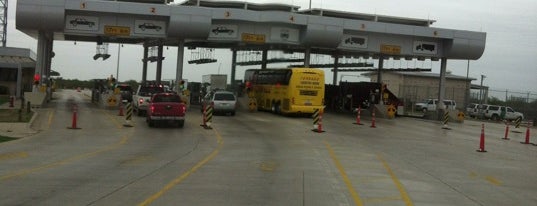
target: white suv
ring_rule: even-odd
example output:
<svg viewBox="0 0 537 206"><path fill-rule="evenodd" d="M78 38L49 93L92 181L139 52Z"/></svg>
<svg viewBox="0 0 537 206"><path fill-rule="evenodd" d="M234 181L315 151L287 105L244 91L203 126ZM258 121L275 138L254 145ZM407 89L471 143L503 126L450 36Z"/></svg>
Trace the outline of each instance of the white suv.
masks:
<svg viewBox="0 0 537 206"><path fill-rule="evenodd" d="M437 109L438 99L427 99L423 101L415 104L415 110L417 111L421 111L425 112L430 111L434 111ZM456 107L456 102L453 100L443 100L444 104L448 110L454 110Z"/></svg>
<svg viewBox="0 0 537 206"><path fill-rule="evenodd" d="M486 105L484 108L484 117L487 118L494 120L503 120L501 119L508 120L514 120L518 118L523 119L524 119L524 117L522 113L514 111L511 107L502 106L494 105Z"/></svg>

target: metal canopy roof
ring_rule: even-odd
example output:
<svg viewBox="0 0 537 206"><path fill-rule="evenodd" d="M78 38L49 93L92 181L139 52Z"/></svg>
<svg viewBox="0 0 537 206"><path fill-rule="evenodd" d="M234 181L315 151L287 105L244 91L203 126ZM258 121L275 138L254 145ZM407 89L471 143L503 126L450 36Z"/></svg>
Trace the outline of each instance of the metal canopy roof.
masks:
<svg viewBox="0 0 537 206"><path fill-rule="evenodd" d="M104 42L116 43L177 46L182 39L186 47L229 48L236 50L282 50L288 52L303 52L307 47L311 53L364 57L377 57L382 54L396 58L419 58L479 59L484 51L487 33L429 27L436 20L408 18L319 9L299 10L299 6L285 4L253 3L238 1L188 0L181 3L162 4L165 0L144 1L140 0L126 1L97 0L84 2L59 0L38 1L30 0L18 0L17 5L17 29L37 39L40 30L52 36L54 40L83 41L97 42L101 37ZM157 25L163 29L143 31L140 26L143 22ZM88 25L77 25L72 23L76 19L83 19L94 24ZM232 33L222 34L213 31L219 28L226 28ZM152 5L147 2L161 2Z"/></svg>
<svg viewBox="0 0 537 206"><path fill-rule="evenodd" d="M239 1L224 1L194 0L187 0L179 5L186 6L197 6L199 1L199 6L203 7L218 8L231 8L251 10L258 11L275 11L296 12L301 7L297 6L285 4L271 3L262 4L254 3Z"/></svg>
<svg viewBox="0 0 537 206"><path fill-rule="evenodd" d="M318 15L328 17L342 18L346 19L361 20L378 22L389 23L418 26L429 26L436 22L435 20L422 19L410 18L405 18L389 16L381 15L375 15L369 14L348 12L332 10L321 9L313 8L315 9L302 10L298 12L303 14Z"/></svg>
<svg viewBox="0 0 537 206"><path fill-rule="evenodd" d="M429 78L439 78L441 74L437 73L425 72L412 72L394 71L385 71L388 72L398 74L404 76L411 76ZM468 80L472 81L477 79L469 76L468 78L464 76L454 75L450 73L446 73L446 77L447 79ZM373 73L369 73L361 74L365 76L375 75L378 73L374 72Z"/></svg>
<svg viewBox="0 0 537 206"><path fill-rule="evenodd" d="M29 49L20 48L6 47L0 47L0 67L5 68L17 68L20 63L22 67L34 67L35 65L37 56L35 52L34 52Z"/></svg>
<svg viewBox="0 0 537 206"><path fill-rule="evenodd" d="M162 3L160 4L165 4L170 3L175 1L173 0L114 0L117 1L125 2L142 3L150 3L157 4Z"/></svg>

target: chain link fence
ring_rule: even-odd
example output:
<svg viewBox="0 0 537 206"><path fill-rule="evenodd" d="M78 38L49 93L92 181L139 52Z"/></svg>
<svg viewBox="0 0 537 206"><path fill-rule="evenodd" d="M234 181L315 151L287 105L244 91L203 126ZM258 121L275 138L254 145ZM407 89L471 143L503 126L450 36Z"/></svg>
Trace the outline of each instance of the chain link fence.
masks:
<svg viewBox="0 0 537 206"><path fill-rule="evenodd" d="M491 104L503 105L511 107L516 111L520 112L524 114L525 120L532 120L534 125L536 124L537 120L537 93L533 93L528 91L520 91L504 89L491 88L489 91L489 97L487 100L488 103Z"/></svg>

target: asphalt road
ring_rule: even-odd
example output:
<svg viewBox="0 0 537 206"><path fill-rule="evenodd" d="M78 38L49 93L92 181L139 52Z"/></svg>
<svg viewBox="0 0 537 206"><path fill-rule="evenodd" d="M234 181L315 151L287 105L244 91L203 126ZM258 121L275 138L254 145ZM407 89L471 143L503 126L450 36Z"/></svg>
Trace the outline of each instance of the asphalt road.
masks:
<svg viewBox="0 0 537 206"><path fill-rule="evenodd" d="M485 123L486 153L477 152L482 122L467 121L463 124L449 123L450 130L442 130L440 123L408 118L398 118L394 120L377 119L376 128L369 127L371 120L367 117L362 118L363 125L354 125L355 119L352 115L330 114L323 115L323 133L312 133L312 119L284 117L262 112L251 113L240 110L236 116L214 116L212 131L200 128L201 116L199 108L191 107L184 128L164 127L149 128L142 117L134 116L131 123L134 127L124 127L125 119L117 111L102 108L90 103L89 98L78 92L66 90L56 93L55 99L44 108L38 109L39 115L36 124L40 133L0 145L0 205L262 205L537 205L537 146L520 144L525 138L526 128L511 129L510 140L501 140L506 126L498 123ZM68 129L72 124L72 108L75 103L78 108L77 129Z"/></svg>

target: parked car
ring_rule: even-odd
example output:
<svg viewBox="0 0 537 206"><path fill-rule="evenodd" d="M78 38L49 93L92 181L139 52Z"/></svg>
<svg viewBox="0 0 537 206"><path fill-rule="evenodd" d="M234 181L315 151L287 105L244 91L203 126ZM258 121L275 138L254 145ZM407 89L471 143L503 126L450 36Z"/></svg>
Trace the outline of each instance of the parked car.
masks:
<svg viewBox="0 0 537 206"><path fill-rule="evenodd" d="M202 113L204 108L205 108L209 105L213 105L213 112L216 113L229 113L233 116L235 115L236 111L237 103L237 99L235 95L231 92L227 91L214 91L209 93L203 98L202 103Z"/></svg>
<svg viewBox="0 0 537 206"><path fill-rule="evenodd" d="M146 120L147 124L151 127L156 126L158 122L167 123L176 123L178 127L183 127L184 125L186 111L186 107L185 103L181 100L181 96L177 94L173 93L158 93L153 95L148 105Z"/></svg>
<svg viewBox="0 0 537 206"><path fill-rule="evenodd" d="M425 112L430 111L436 111L438 102L438 99L427 99L423 101L415 104L415 110L417 111L421 111ZM448 110L455 110L456 108L456 102L453 100L443 100L444 104Z"/></svg>
<svg viewBox="0 0 537 206"><path fill-rule="evenodd" d="M467 106L466 110L466 114L471 117L474 118L479 116L480 108L480 104L478 103L471 103Z"/></svg>
<svg viewBox="0 0 537 206"><path fill-rule="evenodd" d="M500 120L510 120L510 121L514 120L518 118L524 119L524 115L522 113L514 111L511 107L502 106L496 105L485 105L483 109L484 115L483 113L484 118L495 120L495 121Z"/></svg>

